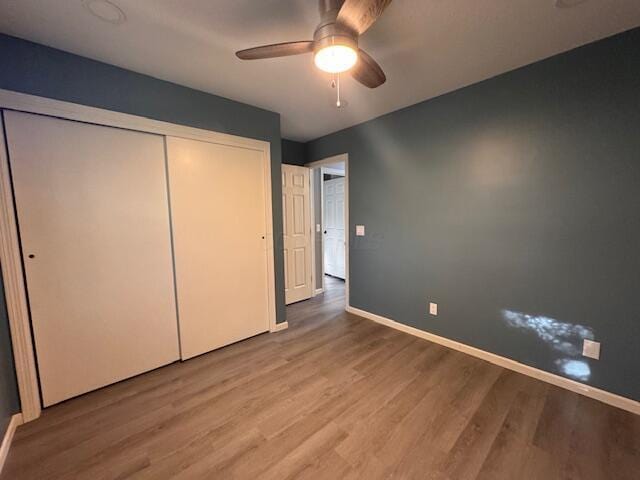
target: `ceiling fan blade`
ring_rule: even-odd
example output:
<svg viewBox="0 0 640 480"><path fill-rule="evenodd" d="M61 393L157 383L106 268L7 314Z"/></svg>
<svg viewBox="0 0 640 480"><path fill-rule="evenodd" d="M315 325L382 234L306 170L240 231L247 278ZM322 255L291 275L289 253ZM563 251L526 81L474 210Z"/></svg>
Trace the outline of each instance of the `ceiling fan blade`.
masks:
<svg viewBox="0 0 640 480"><path fill-rule="evenodd" d="M337 21L361 35L381 16L383 12L392 0L345 0L338 14Z"/></svg>
<svg viewBox="0 0 640 480"><path fill-rule="evenodd" d="M243 60L250 60L271 58L295 55L309 53L313 51L314 43L313 41L297 41L261 46L243 50L236 52L236 56Z"/></svg>
<svg viewBox="0 0 640 480"><path fill-rule="evenodd" d="M362 84L370 88L375 88L385 83L386 77L383 71L374 59L361 49L359 49L358 56L358 61L350 71L353 78Z"/></svg>

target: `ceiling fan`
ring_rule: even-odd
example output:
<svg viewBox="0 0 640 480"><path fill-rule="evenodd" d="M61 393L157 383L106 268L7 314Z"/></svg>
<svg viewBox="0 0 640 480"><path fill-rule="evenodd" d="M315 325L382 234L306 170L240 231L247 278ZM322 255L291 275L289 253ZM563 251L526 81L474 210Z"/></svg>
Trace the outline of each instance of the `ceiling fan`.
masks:
<svg viewBox="0 0 640 480"><path fill-rule="evenodd" d="M381 68L371 56L358 47L358 39L381 15L392 0L319 0L321 20L314 33L313 40L289 42L256 47L235 52L241 60L254 60L310 53L314 52L314 60L317 68L330 73L340 73L348 71L355 80L370 88L375 88L386 82L386 76Z"/></svg>

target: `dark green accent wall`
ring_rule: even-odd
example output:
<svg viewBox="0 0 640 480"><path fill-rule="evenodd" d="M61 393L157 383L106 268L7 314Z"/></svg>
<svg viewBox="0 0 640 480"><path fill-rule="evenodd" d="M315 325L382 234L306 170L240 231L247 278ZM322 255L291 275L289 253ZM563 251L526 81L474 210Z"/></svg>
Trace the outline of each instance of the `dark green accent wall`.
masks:
<svg viewBox="0 0 640 480"><path fill-rule="evenodd" d="M283 253L281 247L282 221L281 182L280 175L281 153L280 116L275 113L106 64L30 42L0 34L0 88L96 107L209 130L269 141L271 146L274 234L276 249L275 257L277 305L277 322L285 322ZM0 426L17 410L15 378L6 372L12 372L10 351L3 347L1 339L8 336L7 326L0 314ZM5 305L2 301L0 313L5 313Z"/></svg>
<svg viewBox="0 0 640 480"><path fill-rule="evenodd" d="M306 164L306 144L301 142L291 141L293 140L282 139L282 163L286 164L302 166Z"/></svg>
<svg viewBox="0 0 640 480"><path fill-rule="evenodd" d="M580 381L640 401L640 295L640 29L634 29L310 142L307 149L309 162L345 152L349 155L351 305L566 377L571 373ZM585 331L603 344L600 361L581 358L579 351ZM440 304L437 318L426 314L429 300ZM354 236L355 224L365 224L367 237Z"/></svg>

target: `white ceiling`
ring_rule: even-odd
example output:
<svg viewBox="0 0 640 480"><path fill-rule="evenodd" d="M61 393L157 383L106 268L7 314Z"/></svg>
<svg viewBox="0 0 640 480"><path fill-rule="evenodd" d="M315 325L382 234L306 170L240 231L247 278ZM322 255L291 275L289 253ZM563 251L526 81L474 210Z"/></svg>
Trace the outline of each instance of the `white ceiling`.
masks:
<svg viewBox="0 0 640 480"><path fill-rule="evenodd" d="M0 0L0 31L153 76L281 113L283 137L298 140L309 140L350 126L575 47L640 25L640 0L589 0L573 8L556 9L554 0L395 0L380 19L361 39L361 46L379 62L387 74L387 83L374 91L361 86L347 76L342 83L344 97L349 103L345 109L337 110L329 76L314 68L311 55L247 62L236 59L235 50L267 43L310 39L318 20L316 0L111 0L125 11L127 21L120 25L113 25L90 15L79 0Z"/></svg>

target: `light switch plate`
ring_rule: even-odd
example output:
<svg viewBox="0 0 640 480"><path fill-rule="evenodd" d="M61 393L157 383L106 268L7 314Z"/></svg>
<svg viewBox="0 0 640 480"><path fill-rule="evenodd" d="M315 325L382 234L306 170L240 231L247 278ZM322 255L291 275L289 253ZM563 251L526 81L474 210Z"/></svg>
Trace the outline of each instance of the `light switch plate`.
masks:
<svg viewBox="0 0 640 480"><path fill-rule="evenodd" d="M437 316L438 314L438 305L435 303L431 303L433 302L429 303L429 313L434 316Z"/></svg>
<svg viewBox="0 0 640 480"><path fill-rule="evenodd" d="M316 224L316 232L318 232L318 234L321 230L321 226L320 224Z"/></svg>
<svg viewBox="0 0 640 480"><path fill-rule="evenodd" d="M363 225L356 225L356 236L365 236L365 226Z"/></svg>
<svg viewBox="0 0 640 480"><path fill-rule="evenodd" d="M600 344L601 343L585 339L583 345L583 356L595 359L600 359Z"/></svg>

